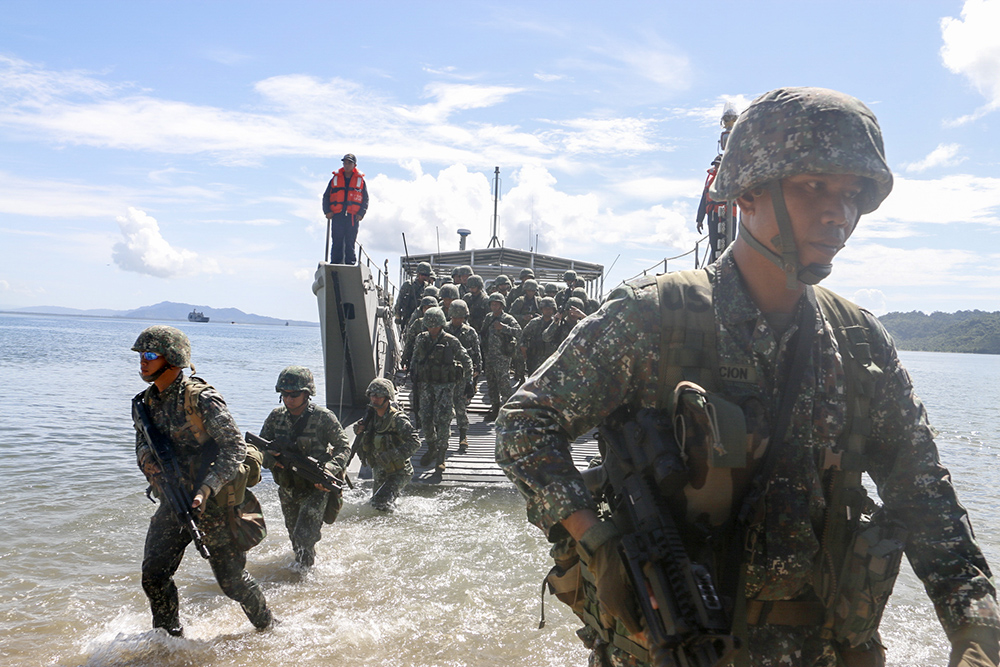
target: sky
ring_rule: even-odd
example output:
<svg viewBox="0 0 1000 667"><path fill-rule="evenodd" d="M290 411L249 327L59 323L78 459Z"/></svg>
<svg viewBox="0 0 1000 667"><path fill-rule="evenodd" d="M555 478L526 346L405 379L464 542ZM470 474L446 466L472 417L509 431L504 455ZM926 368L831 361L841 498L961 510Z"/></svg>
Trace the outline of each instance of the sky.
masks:
<svg viewBox="0 0 1000 667"><path fill-rule="evenodd" d="M896 187L879 209L864 218L824 284L880 314L890 311L1000 310L1000 32L1000 0L677 2L255 2L4 2L0 33L0 310L40 305L126 310L167 300L313 322L319 318L311 284L326 241L320 198L343 153L354 153L369 185L370 205L358 236L365 252L397 278L404 233L411 254L458 249L457 228L471 229L470 247L485 247L491 237L493 168L500 167L499 237L506 245L605 265L605 289L692 249L700 237L694 222L707 168L716 154L724 103L743 109L756 96L780 86L821 86L852 94L868 104L879 118ZM692 255L667 262L670 270L693 268Z"/></svg>

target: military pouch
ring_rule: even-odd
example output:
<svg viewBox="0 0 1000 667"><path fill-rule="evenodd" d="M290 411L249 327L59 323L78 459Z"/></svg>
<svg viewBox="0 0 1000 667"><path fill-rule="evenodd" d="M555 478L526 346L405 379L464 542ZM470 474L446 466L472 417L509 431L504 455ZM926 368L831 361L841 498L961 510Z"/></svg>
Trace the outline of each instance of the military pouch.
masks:
<svg viewBox="0 0 1000 667"><path fill-rule="evenodd" d="M230 530L235 544L240 551L247 551L260 543L267 534L265 519L259 502L252 492L246 490L244 503L230 507L228 513Z"/></svg>
<svg viewBox="0 0 1000 667"><path fill-rule="evenodd" d="M581 571L583 566L578 557L574 562L557 562L545 577L545 583L549 592L562 602L570 607L574 613L582 619L584 614L586 595Z"/></svg>
<svg viewBox="0 0 1000 667"><path fill-rule="evenodd" d="M827 622L832 624L834 639L850 647L856 647L870 641L874 636L898 575L907 533L900 524L888 520L877 511L871 520L862 520L858 526L844 560L833 603L828 612L832 616Z"/></svg>
<svg viewBox="0 0 1000 667"><path fill-rule="evenodd" d="M745 468L747 463L747 431L745 417L740 407L716 394L707 391L699 385L688 381L682 381L675 387L673 397L673 421L675 437L687 453L696 446L707 452L707 462L711 468Z"/></svg>
<svg viewBox="0 0 1000 667"><path fill-rule="evenodd" d="M339 515L343 505L343 500L341 492L337 491L327 493L327 502L324 513L323 520L324 524L333 524Z"/></svg>

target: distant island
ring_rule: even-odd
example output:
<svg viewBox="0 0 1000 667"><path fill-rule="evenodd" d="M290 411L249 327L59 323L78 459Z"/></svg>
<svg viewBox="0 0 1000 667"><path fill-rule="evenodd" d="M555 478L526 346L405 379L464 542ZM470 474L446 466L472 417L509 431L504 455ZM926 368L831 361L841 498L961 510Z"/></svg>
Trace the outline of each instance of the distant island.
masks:
<svg viewBox="0 0 1000 667"><path fill-rule="evenodd" d="M214 323L264 324L269 325L319 326L316 322L282 319L247 313L235 308L213 308L206 306L165 301L157 304L126 311L103 309L90 309L86 310L54 306L41 306L13 309L8 312L23 313L140 319L188 321L188 315L195 309L206 316Z"/></svg>
<svg viewBox="0 0 1000 667"><path fill-rule="evenodd" d="M973 310L951 313L935 312L929 315L919 311L905 313L891 312L878 318L892 336L898 348L906 350L972 353L983 354L1000 354L1000 312L989 312Z"/></svg>

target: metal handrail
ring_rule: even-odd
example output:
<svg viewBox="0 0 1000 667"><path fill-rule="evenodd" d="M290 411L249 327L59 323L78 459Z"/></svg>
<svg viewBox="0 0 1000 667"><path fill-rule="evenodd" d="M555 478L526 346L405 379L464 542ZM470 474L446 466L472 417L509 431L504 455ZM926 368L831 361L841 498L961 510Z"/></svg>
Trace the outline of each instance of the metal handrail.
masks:
<svg viewBox="0 0 1000 667"><path fill-rule="evenodd" d="M658 268L662 263L663 271L659 273L666 273L668 270L668 262L674 260L682 258L696 252L696 269L698 262L698 254L701 242L709 238L707 234L697 241L692 249L682 254L667 258L665 258L661 261L635 275L630 278L622 280L619 284L623 284L647 275Z"/></svg>

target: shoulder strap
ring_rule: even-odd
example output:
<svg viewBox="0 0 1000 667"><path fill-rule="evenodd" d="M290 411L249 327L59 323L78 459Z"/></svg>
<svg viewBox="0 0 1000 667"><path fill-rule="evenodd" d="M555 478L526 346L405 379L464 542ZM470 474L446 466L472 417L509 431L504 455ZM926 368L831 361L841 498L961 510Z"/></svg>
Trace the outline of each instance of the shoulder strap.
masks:
<svg viewBox="0 0 1000 667"><path fill-rule="evenodd" d="M659 300L660 324L660 350L658 368L658 408L669 409L675 385L684 380L694 382L711 391L715 389L718 363L715 320L712 291L713 270L710 268L662 274L656 277Z"/></svg>
<svg viewBox="0 0 1000 667"><path fill-rule="evenodd" d="M187 423L189 427L199 444L204 444L211 439L204 427L204 423L198 403L199 395L210 386L203 379L196 376L191 376L184 381L184 401L183 405Z"/></svg>

